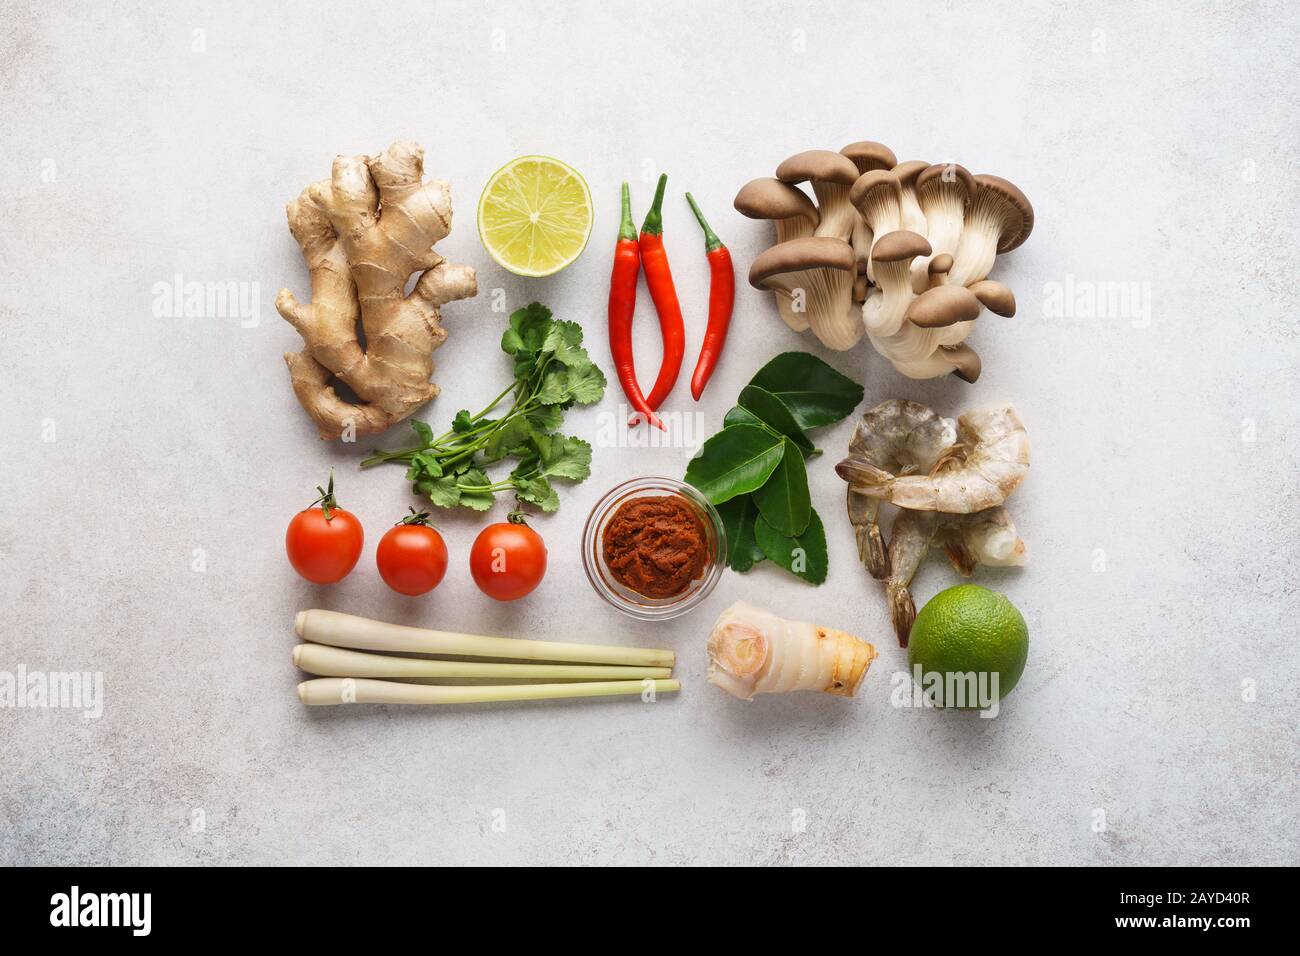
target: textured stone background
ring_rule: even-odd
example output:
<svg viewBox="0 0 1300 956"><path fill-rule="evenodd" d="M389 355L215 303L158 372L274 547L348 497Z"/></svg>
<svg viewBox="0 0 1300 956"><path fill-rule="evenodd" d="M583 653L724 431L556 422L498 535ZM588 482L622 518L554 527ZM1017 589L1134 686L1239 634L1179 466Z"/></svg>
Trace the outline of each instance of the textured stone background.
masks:
<svg viewBox="0 0 1300 956"><path fill-rule="evenodd" d="M0 710L0 863L1299 863L1296 549L1300 324L1296 312L1300 14L1288 3L1084 4L685 4L389 4L376 16L351 3L119 5L119 12L51 2L9 6L0 33L2 487L0 519L0 669L102 670L108 699L100 721L67 711ZM811 467L815 503L830 520L831 581L815 590L768 568L727 577L704 609L671 625L636 625L603 606L582 577L576 545L588 508L609 486L637 474L682 472L682 449L597 448L594 473L541 528L553 562L543 589L517 606L493 606L472 587L464 562L479 518L444 518L454 569L432 598L413 601L387 593L373 569L373 543L410 501L398 470L356 472L360 447L323 447L293 400L280 354L298 343L271 303L282 284L304 294L308 281L282 207L339 152L376 152L400 136L425 144L428 172L451 181L459 219L442 252L479 268L481 297L449 308L432 421L487 399L506 379L491 289L513 307L537 298L584 324L605 367L604 305L620 178L632 179L639 217L660 168L672 173L665 225L695 349L701 331L708 274L682 189L697 195L744 270L769 233L729 209L735 188L797 150L880 138L905 158L952 160L1017 181L1039 214L1031 241L995 268L1021 302L1015 319L984 318L972 340L986 360L980 383L904 381L868 349L825 357L866 384L868 403L903 395L956 414L971 403L1013 399L1034 439L1033 473L1011 504L1034 557L1029 568L978 579L1009 594L1031 623L1031 664L998 720L891 707L890 677L906 660L889 635L883 594L857 565L832 465L852 422L818 436L828 454ZM312 605L478 632L675 647L685 690L674 700L416 710L303 708L293 693L291 614ZM703 638L716 612L740 597L874 638L883 652L855 701L809 696L738 703L705 684ZM492 170L526 151L559 155L586 173L598 207L592 246L575 266L548 281L517 280L492 264L474 233L475 199ZM370 536L359 570L339 587L318 590L295 578L282 555L282 527L333 465L344 503L365 520ZM769 299L743 287L730 349L700 411L710 432L750 374L776 352L816 344L783 328ZM152 287L181 273L187 280L258 283L260 320L155 318ZM1137 282L1148 303L1096 315L1050 315L1053 289ZM644 292L637 335L647 381L658 364L655 324ZM570 416L574 431L592 437L621 397L613 387L601 406ZM955 578L934 556L915 585L922 601Z"/></svg>

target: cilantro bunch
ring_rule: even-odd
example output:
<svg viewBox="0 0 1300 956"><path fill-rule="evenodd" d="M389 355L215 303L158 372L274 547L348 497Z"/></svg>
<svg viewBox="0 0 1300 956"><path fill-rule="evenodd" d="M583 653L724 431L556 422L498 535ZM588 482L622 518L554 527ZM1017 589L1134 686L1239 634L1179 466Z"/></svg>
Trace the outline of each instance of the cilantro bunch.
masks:
<svg viewBox="0 0 1300 956"><path fill-rule="evenodd" d="M607 380L582 347L583 332L578 323L553 319L550 310L536 302L512 314L500 346L513 360L514 382L477 415L463 409L456 414L448 430L437 436L424 421L409 421L421 444L396 451L378 451L361 462L363 468L386 461L404 463L414 491L441 508L467 507L481 512L490 509L498 492L513 493L518 500L534 504L546 513L557 510L560 501L551 480L581 481L590 474L591 445L580 439L558 433L566 410L574 404L592 404L602 398ZM505 478L493 481L486 468L509 458L518 462ZM497 418L490 417L509 400L509 408Z"/></svg>

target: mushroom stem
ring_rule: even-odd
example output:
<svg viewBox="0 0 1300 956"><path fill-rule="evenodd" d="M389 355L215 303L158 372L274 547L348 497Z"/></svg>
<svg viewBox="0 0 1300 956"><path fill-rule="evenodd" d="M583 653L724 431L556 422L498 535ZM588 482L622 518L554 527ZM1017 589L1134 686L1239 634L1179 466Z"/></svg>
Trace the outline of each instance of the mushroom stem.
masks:
<svg viewBox="0 0 1300 956"><path fill-rule="evenodd" d="M964 226L966 205L975 188L973 177L965 168L955 164L930 166L919 174L916 180L917 199L926 221L926 234L933 250L932 257L953 253L957 248ZM928 262L918 259L913 265L913 286L919 293L929 284Z"/></svg>
<svg viewBox="0 0 1300 956"><path fill-rule="evenodd" d="M870 283L869 273L871 248L874 240L872 229L855 209L855 220L851 240L855 258L855 273L853 297L854 301L860 303L865 301Z"/></svg>
<svg viewBox="0 0 1300 956"><path fill-rule="evenodd" d="M855 215L847 193L859 174L854 162L841 154L825 150L809 150L788 158L777 167L776 178L788 184L806 182L810 184L818 203L819 221L814 231L815 236L848 241L851 237Z"/></svg>
<svg viewBox="0 0 1300 956"><path fill-rule="evenodd" d="M813 180L812 186L818 205L820 220L814 231L814 236L834 238L848 241L851 237L855 223L858 218L855 210L848 200L849 185L823 180Z"/></svg>
<svg viewBox="0 0 1300 956"><path fill-rule="evenodd" d="M796 187L775 178L768 177L751 180L736 195L733 204L737 211L750 218L772 220L775 224L778 245L790 241L811 237L819 221L818 211L806 194ZM777 294L778 312L783 321L794 331L803 332L809 328L806 313L795 311L791 298Z"/></svg>
<svg viewBox="0 0 1300 956"><path fill-rule="evenodd" d="M869 282L870 251L874 240L873 230L855 209L855 220L851 240L857 262L854 289L854 301L860 303L866 300ZM887 170L898 164L896 156L889 148L875 141L859 141L846 146L839 152L850 159L856 166L859 176L873 170Z"/></svg>
<svg viewBox="0 0 1300 956"><path fill-rule="evenodd" d="M931 165L926 161L915 160L897 164L892 171L901 185L901 228L925 236L927 232L927 218L919 203L916 188L918 175Z"/></svg>
<svg viewBox="0 0 1300 956"><path fill-rule="evenodd" d="M863 330L859 316L851 308L854 262L852 250L847 242L827 237L810 237L774 246L757 257L751 265L749 280L754 287L777 292L783 318L794 327L787 315L801 319L827 347L839 350L849 349L860 340Z"/></svg>
<svg viewBox="0 0 1300 956"><path fill-rule="evenodd" d="M877 287L868 297L863 307L863 323L874 344L895 334L903 324L908 307L914 297L908 276L908 264L876 261L875 266Z"/></svg>
<svg viewBox="0 0 1300 956"><path fill-rule="evenodd" d="M921 236L905 231L898 231L878 240L873 255L881 290L864 305L864 320L871 343L901 373L910 378L935 378L959 368L978 374L977 363L964 352L955 356L941 348L944 335L953 335L960 326L962 330L954 339L954 345L964 338L982 305L973 291L960 286L946 285L931 288L918 296L912 291L910 269L916 257L929 254L929 246Z"/></svg>
<svg viewBox="0 0 1300 956"><path fill-rule="evenodd" d="M978 197L967 213L964 229L954 254L954 264L948 275L948 282L965 286L983 280L991 270L996 258L997 243L1002 231L1002 218L998 210Z"/></svg>
<svg viewBox="0 0 1300 956"><path fill-rule="evenodd" d="M896 335L904 324L906 312L914 297L909 277L910 264L916 256L929 254L929 246L923 236L902 229L878 238L871 253L879 292L868 297L863 307L863 322L874 343Z"/></svg>
<svg viewBox="0 0 1300 956"><path fill-rule="evenodd" d="M801 333L810 329L806 305L801 305L791 294L779 289L775 289L779 317L793 331Z"/></svg>
<svg viewBox="0 0 1300 956"><path fill-rule="evenodd" d="M954 256L954 266L948 281L969 286L987 277L997 254L1010 251L1023 243L1032 230L1034 219L1033 210L1024 194L1013 184L997 176L983 174L973 177L977 190L967 210L964 228Z"/></svg>
<svg viewBox="0 0 1300 956"><path fill-rule="evenodd" d="M853 271L818 267L807 271L809 292L807 320L812 331L822 344L829 348L841 351L852 348L862 338L863 328L851 305Z"/></svg>
<svg viewBox="0 0 1300 956"><path fill-rule="evenodd" d="M906 377L918 380L932 379L951 373L971 384L979 377L981 366L978 354L968 344L962 343L950 348L939 347L920 358L895 363L895 369Z"/></svg>
<svg viewBox="0 0 1300 956"><path fill-rule="evenodd" d="M857 210L873 240L900 229L902 195L901 184L893 174L885 170L874 170L861 175L850 190L850 201ZM874 263L868 255L867 274L870 282L876 282Z"/></svg>
<svg viewBox="0 0 1300 956"><path fill-rule="evenodd" d="M982 368L982 362L977 352L967 344L963 343L951 348L941 348L938 354L953 362L953 374L964 381L972 384L979 378Z"/></svg>

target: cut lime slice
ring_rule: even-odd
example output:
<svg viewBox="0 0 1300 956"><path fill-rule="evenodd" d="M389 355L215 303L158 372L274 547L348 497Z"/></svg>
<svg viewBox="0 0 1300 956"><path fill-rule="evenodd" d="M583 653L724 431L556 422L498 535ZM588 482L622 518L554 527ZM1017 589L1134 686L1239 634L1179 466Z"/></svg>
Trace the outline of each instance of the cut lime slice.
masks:
<svg viewBox="0 0 1300 956"><path fill-rule="evenodd" d="M478 228L483 245L498 264L515 274L532 277L548 276L558 272L578 258L587 243L593 224L592 201L586 182L578 172L563 162L544 156L525 156L513 160L493 174L483 189L478 206Z"/></svg>

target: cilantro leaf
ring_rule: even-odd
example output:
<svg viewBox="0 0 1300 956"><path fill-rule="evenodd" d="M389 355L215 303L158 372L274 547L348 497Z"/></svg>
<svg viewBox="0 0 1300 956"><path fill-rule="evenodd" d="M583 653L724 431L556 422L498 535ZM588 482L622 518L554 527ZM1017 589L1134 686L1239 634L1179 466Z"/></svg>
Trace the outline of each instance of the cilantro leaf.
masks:
<svg viewBox="0 0 1300 956"><path fill-rule="evenodd" d="M467 409L462 409L456 413L452 423L452 430L459 434L470 431L473 427L471 414Z"/></svg>
<svg viewBox="0 0 1300 956"><path fill-rule="evenodd" d="M559 495L545 477L537 476L530 478L515 478L516 495L522 500L537 505L543 512L551 513L557 510L559 506Z"/></svg>
<svg viewBox="0 0 1300 956"><path fill-rule="evenodd" d="M494 501L494 492L483 489L492 484L486 473L476 467L471 467L457 477L457 485L459 492L459 503L478 511L485 511L491 508Z"/></svg>
<svg viewBox="0 0 1300 956"><path fill-rule="evenodd" d="M592 451L591 446L585 441L575 437L554 434L535 437L534 442L540 455L542 475L580 481L589 476Z"/></svg>
<svg viewBox="0 0 1300 956"><path fill-rule="evenodd" d="M436 506L444 508L455 508L460 502L460 493L455 476L445 476L435 479L422 480L416 483L415 490L419 493L424 495Z"/></svg>
<svg viewBox="0 0 1300 956"><path fill-rule="evenodd" d="M483 449L483 458L489 463L496 462L517 452L533 434L533 428L525 415L515 415L506 420L504 424L492 431Z"/></svg>
<svg viewBox="0 0 1300 956"><path fill-rule="evenodd" d="M591 404L600 400L603 396L607 381L602 371L593 362L583 366L576 366L569 369L567 384L569 393L574 400L581 404Z"/></svg>
<svg viewBox="0 0 1300 956"><path fill-rule="evenodd" d="M542 351L553 354L556 360L565 366L574 367L590 364L590 359L585 349L581 347L583 332L581 326L572 321L554 321L549 330L542 346Z"/></svg>
<svg viewBox="0 0 1300 956"><path fill-rule="evenodd" d="M563 423L564 409L556 405L546 405L530 411L525 415L535 431L539 433L547 433L559 429Z"/></svg>
<svg viewBox="0 0 1300 956"><path fill-rule="evenodd" d="M412 456L407 475L407 480L418 481L424 478L440 478L443 473L441 463L435 455L427 452L421 452Z"/></svg>
<svg viewBox="0 0 1300 956"><path fill-rule="evenodd" d="M537 401L544 405L554 405L564 403L570 399L568 379L570 370L562 366L549 368L544 374L536 396Z"/></svg>
<svg viewBox="0 0 1300 956"><path fill-rule="evenodd" d="M512 313L509 319L509 326L503 335L501 346L504 351L519 358L526 354L535 354L542 350L552 324L550 309L535 302Z"/></svg>
<svg viewBox="0 0 1300 956"><path fill-rule="evenodd" d="M432 428L426 422L414 419L409 419L410 426L416 433L423 445L427 446L433 443L434 436Z"/></svg>

